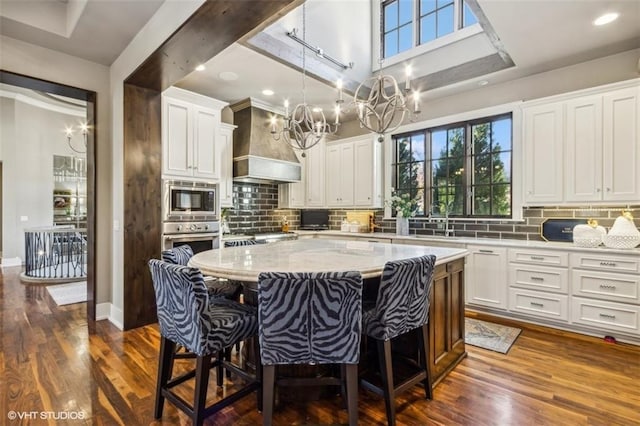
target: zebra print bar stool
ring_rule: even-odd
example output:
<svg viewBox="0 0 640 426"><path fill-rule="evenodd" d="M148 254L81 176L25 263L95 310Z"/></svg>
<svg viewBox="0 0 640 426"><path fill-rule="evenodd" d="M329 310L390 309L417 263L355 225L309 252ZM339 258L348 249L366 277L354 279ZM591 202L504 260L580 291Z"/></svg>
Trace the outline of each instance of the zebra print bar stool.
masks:
<svg viewBox="0 0 640 426"><path fill-rule="evenodd" d="M427 399L432 399L431 375L428 362L429 345L428 332L428 318L433 272L436 258L433 254L421 257L389 262L385 264L377 296L375 307L363 312L363 328L367 336L376 341L379 364L379 371L382 381L382 388L374 385L365 379L361 379L362 386L384 396L388 425L395 426L395 395L422 381ZM418 335L418 348L420 355L420 365L415 365L417 372L399 384L394 385L391 351L391 339L420 328Z"/></svg>
<svg viewBox="0 0 640 426"><path fill-rule="evenodd" d="M260 273L258 285L259 338L263 369L263 425L272 425L274 395L275 366L285 364L341 364L342 380L329 377L313 379L287 379L287 383L304 385L343 384L346 378L346 395L350 425L355 426L358 420L357 395L357 371L360 345L362 290L362 278L359 272L295 273L273 273Z"/></svg>
<svg viewBox="0 0 640 426"><path fill-rule="evenodd" d="M254 378L230 362L225 360L222 355L225 349L258 333L256 309L221 297L210 298L201 273L198 269L175 265L160 260L152 259L149 264L154 286L161 337L154 415L156 419L161 418L165 399L190 416L194 425L202 425L205 418L258 389L258 406L261 405L260 368ZM210 368L219 366L247 380L247 384L235 393L226 396L207 408L206 400ZM196 365L195 369L172 379L176 343L182 345L196 356ZM195 377L195 389L193 405L189 405L184 399L173 392L171 388ZM219 368L217 384L221 384L222 376ZM259 361L259 350L255 354Z"/></svg>
<svg viewBox="0 0 640 426"><path fill-rule="evenodd" d="M204 277L205 283L210 297L224 297L228 299L238 301L242 287L238 283L211 277ZM166 262L178 265L186 266L191 258L194 254L192 248L188 245L184 244L164 251L162 251L162 260Z"/></svg>
<svg viewBox="0 0 640 426"><path fill-rule="evenodd" d="M227 247L250 246L249 245L263 244L267 242L266 241L260 240L232 240L228 241L225 241L224 245Z"/></svg>

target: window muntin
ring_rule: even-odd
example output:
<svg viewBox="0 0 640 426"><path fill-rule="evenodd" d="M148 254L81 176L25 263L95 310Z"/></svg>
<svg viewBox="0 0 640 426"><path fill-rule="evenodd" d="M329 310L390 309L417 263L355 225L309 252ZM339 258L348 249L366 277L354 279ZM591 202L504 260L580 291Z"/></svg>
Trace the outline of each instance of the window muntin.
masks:
<svg viewBox="0 0 640 426"><path fill-rule="evenodd" d="M384 2L382 6L383 14L383 39L384 47L383 51L384 57L390 57L413 47L413 0L394 0Z"/></svg>
<svg viewBox="0 0 640 426"><path fill-rule="evenodd" d="M511 201L512 151L512 116L508 114L428 129L394 137L396 152L393 181L394 187L398 193L408 193L411 197L418 196L420 209L415 215L423 216L488 217L504 218L511 217L512 211Z"/></svg>

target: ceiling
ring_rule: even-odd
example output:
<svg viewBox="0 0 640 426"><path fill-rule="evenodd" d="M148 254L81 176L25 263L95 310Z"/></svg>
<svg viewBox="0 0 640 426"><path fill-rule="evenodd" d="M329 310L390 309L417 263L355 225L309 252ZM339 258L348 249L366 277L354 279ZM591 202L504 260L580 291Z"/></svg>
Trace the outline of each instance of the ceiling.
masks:
<svg viewBox="0 0 640 426"><path fill-rule="evenodd" d="M437 49L388 67L384 70L401 78L403 65L410 62L422 90L444 96L476 88L481 80L493 84L605 56L640 47L640 0L469 0L480 12L480 24L463 43ZM111 64L128 43L162 4L162 0L75 1L61 0L0 0L0 34L107 65ZM258 34L231 46L205 64L206 71L192 73L176 85L232 103L252 97L278 106L286 97L295 103L302 101L302 47L283 34L296 27L302 37L302 7L298 7ZM307 50L305 58L309 76L305 80L307 101L329 110L337 95L331 84L340 76L351 91L377 68L371 46L372 6L370 0L306 0L306 41L343 63L354 62L354 68L343 70ZM591 21L608 10L620 13L620 19L609 25L595 28ZM236 74L237 80L223 80L221 73ZM486 58L500 59L504 63L486 64ZM270 97L262 94L263 89L271 89L276 93Z"/></svg>

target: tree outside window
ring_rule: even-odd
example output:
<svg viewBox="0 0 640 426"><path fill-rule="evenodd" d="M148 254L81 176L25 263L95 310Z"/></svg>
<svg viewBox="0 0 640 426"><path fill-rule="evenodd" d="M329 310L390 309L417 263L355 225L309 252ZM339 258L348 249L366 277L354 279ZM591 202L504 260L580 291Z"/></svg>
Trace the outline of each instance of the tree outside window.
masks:
<svg viewBox="0 0 640 426"><path fill-rule="evenodd" d="M494 117L416 132L394 138L396 143L396 155L394 185L398 192L405 193L422 198L417 215L428 216L481 217L511 217L511 115Z"/></svg>

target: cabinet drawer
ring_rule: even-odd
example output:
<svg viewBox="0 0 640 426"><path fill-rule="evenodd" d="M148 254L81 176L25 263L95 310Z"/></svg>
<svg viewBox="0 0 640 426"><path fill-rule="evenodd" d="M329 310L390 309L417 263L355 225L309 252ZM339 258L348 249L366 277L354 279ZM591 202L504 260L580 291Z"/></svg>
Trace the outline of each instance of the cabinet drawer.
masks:
<svg viewBox="0 0 640 426"><path fill-rule="evenodd" d="M509 288L509 310L511 311L544 318L564 321L568 321L568 296L557 294L548 294L516 288Z"/></svg>
<svg viewBox="0 0 640 426"><path fill-rule="evenodd" d="M577 270L573 270L572 275L572 294L578 296L582 296L600 299L636 304L640 303L639 289L640 285L640 279L637 275L625 274L616 274L591 271Z"/></svg>
<svg viewBox="0 0 640 426"><path fill-rule="evenodd" d="M557 268L537 266L531 266L515 264L509 264L509 285L512 286L528 288L538 290L566 293L568 292L568 270L563 268Z"/></svg>
<svg viewBox="0 0 640 426"><path fill-rule="evenodd" d="M635 272L635 273L640 272L640 256L608 256L595 253L572 253L571 258L572 266L575 268L596 269L602 271Z"/></svg>
<svg viewBox="0 0 640 426"><path fill-rule="evenodd" d="M509 249L509 262L515 262L553 266L568 266L568 253L543 251L539 250L519 249Z"/></svg>
<svg viewBox="0 0 640 426"><path fill-rule="evenodd" d="M613 330L640 334L639 327L639 314L640 308L636 306L612 302L601 301L576 297L572 297L572 323L581 324L608 330Z"/></svg>

